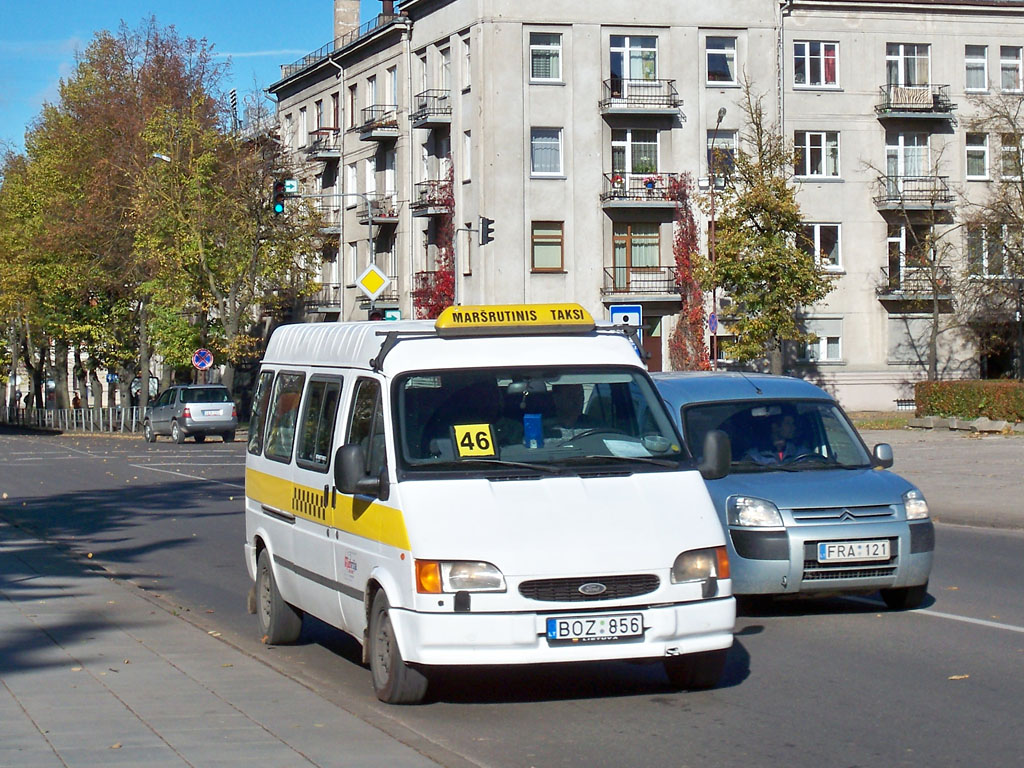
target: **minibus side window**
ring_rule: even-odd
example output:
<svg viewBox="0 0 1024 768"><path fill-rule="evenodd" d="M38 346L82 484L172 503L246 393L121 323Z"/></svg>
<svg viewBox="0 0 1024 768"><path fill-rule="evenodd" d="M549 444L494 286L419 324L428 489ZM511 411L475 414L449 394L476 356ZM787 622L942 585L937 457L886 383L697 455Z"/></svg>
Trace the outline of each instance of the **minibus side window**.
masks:
<svg viewBox="0 0 1024 768"><path fill-rule="evenodd" d="M253 407L249 427L249 440L247 448L250 454L259 455L263 448L265 419L270 398L274 375L273 371L265 371L260 374L253 400Z"/></svg>
<svg viewBox="0 0 1024 768"><path fill-rule="evenodd" d="M290 461L298 412L304 378L304 373L280 373L276 380L270 413L268 419L268 429L266 438L265 455L269 458L285 462Z"/></svg>
<svg viewBox="0 0 1024 768"><path fill-rule="evenodd" d="M340 394L341 384L339 380L312 379L308 387L308 393L301 420L298 445L296 449L297 463L304 468L326 472L330 463L331 449Z"/></svg>
<svg viewBox="0 0 1024 768"><path fill-rule="evenodd" d="M384 422L379 381L371 379L360 379L357 383L354 397L346 444L361 444L366 452L366 472L371 475L377 475L384 469L386 458L384 432Z"/></svg>

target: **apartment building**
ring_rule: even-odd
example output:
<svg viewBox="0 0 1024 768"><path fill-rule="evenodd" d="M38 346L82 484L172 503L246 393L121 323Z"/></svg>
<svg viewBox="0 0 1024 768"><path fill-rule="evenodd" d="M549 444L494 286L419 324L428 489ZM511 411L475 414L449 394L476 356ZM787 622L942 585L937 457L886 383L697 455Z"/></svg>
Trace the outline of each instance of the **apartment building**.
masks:
<svg viewBox="0 0 1024 768"><path fill-rule="evenodd" d="M302 161L301 188L319 202L327 220L323 289L308 306L311 319L366 319L372 304L352 286L371 262L391 279L371 309L411 318L437 281L438 263L453 263L456 299L462 303L578 301L600 318L622 303L643 307L643 340L652 370L667 366L667 340L680 308L672 250L675 208L667 194L676 175L687 172L706 190L715 171L708 164L735 149L744 131L743 82L748 80L798 150L795 170L807 244L836 275L835 289L820 305L802 308L800 316L819 340L787 350L789 371L825 384L849 409L893 409L926 373L927 345L937 307L940 315L939 368L944 376L974 375L992 364L953 321L955 298L942 280L926 279L914 247L941 237L969 248L956 214L964 199L984 196L1005 155L1000 138L967 131L973 96L1021 88L1024 2L729 0L717 3L544 0L410 0L381 3L381 14L359 28L357 0L336 0L334 42L286 67L270 91L277 99L282 138ZM480 244L480 217L493 220L494 241ZM720 298L721 334L728 334L729 297Z"/></svg>

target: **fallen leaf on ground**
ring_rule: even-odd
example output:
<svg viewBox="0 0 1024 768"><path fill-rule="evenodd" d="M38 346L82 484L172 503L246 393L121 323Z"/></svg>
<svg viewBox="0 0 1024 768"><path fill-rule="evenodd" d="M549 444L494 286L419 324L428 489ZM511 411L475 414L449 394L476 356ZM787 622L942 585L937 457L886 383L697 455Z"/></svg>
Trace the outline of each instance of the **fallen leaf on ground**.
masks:
<svg viewBox="0 0 1024 768"><path fill-rule="evenodd" d="M970 675L966 674L963 674L959 675L953 675L947 678L950 680L961 680L968 679Z"/></svg>

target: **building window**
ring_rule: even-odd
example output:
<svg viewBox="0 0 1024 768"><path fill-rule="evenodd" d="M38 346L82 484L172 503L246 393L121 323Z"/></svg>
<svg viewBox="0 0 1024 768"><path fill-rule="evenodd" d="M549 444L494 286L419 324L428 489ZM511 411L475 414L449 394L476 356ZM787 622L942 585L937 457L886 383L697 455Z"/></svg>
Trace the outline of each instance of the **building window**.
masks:
<svg viewBox="0 0 1024 768"><path fill-rule="evenodd" d="M923 44L887 43L886 50L886 66L887 84L891 86L898 86L909 87L930 85L930 45Z"/></svg>
<svg viewBox="0 0 1024 768"><path fill-rule="evenodd" d="M1001 175L1003 179L1017 179L1021 178L1022 157L1021 154L1021 136L1013 134L1001 134Z"/></svg>
<svg viewBox="0 0 1024 768"><path fill-rule="evenodd" d="M1008 46L1001 46L1000 51L1001 90L1005 91L1018 92L1022 91L1022 47Z"/></svg>
<svg viewBox="0 0 1024 768"><path fill-rule="evenodd" d="M323 100L316 100L314 105L315 107L315 127L317 131L321 130L324 126L323 119L324 115L323 110Z"/></svg>
<svg viewBox="0 0 1024 768"><path fill-rule="evenodd" d="M295 128L293 114L291 113L284 114L283 142L286 148L291 148L296 146L294 132Z"/></svg>
<svg viewBox="0 0 1024 768"><path fill-rule="evenodd" d="M336 92L331 95L332 122L330 127L335 131L340 130L340 94Z"/></svg>
<svg viewBox="0 0 1024 768"><path fill-rule="evenodd" d="M984 91L988 90L987 69L987 45L965 45L965 59L966 91Z"/></svg>
<svg viewBox="0 0 1024 768"><path fill-rule="evenodd" d="M561 71L561 35L550 33L530 33L530 82L560 82L562 78Z"/></svg>
<svg viewBox="0 0 1024 768"><path fill-rule="evenodd" d="M351 194L357 192L357 168L355 162L346 166L345 188L345 192ZM346 207L353 207L355 204L355 197L349 197L350 202L346 203Z"/></svg>
<svg viewBox="0 0 1024 768"><path fill-rule="evenodd" d="M1004 271L1003 245L1001 237L1000 228L993 226L982 227L977 226L968 228L966 232L966 249L968 272L971 276L980 277L1002 276Z"/></svg>
<svg viewBox="0 0 1024 768"><path fill-rule="evenodd" d="M299 146L306 146L309 141L309 131L307 111L305 107L301 107L299 110L299 123L298 127L299 133Z"/></svg>
<svg viewBox="0 0 1024 768"><path fill-rule="evenodd" d="M531 248L532 260L531 267L533 272L562 272L564 268L564 243L563 222L536 221L532 223Z"/></svg>
<svg viewBox="0 0 1024 768"><path fill-rule="evenodd" d="M350 242L348 245L348 252L345 267L346 283L354 283L359 273L358 266L358 242Z"/></svg>
<svg viewBox="0 0 1024 768"><path fill-rule="evenodd" d="M351 128L355 127L356 122L357 102L358 95L357 92L357 85L354 84L349 86L348 93L348 109L347 126Z"/></svg>
<svg viewBox="0 0 1024 768"><path fill-rule="evenodd" d="M439 86L441 90L450 90L452 81L451 74L451 52L450 48L444 48L440 50L440 59Z"/></svg>
<svg viewBox="0 0 1024 768"><path fill-rule="evenodd" d="M734 165L737 146L737 131L709 130L707 134L706 146L707 150L707 162L709 176L714 175L716 182L716 186L721 187L724 183L724 179L729 176Z"/></svg>
<svg viewBox="0 0 1024 768"><path fill-rule="evenodd" d="M794 46L794 85L799 86L834 87L838 85L838 43L832 42L806 41L795 41Z"/></svg>
<svg viewBox="0 0 1024 768"><path fill-rule="evenodd" d="M471 59L471 39L468 35L461 38L462 52L462 66L463 90L468 91L471 87L472 78ZM397 103L397 99L396 101L392 103Z"/></svg>
<svg viewBox="0 0 1024 768"><path fill-rule="evenodd" d="M988 134L968 133L966 137L966 178L970 180L987 180L989 176Z"/></svg>
<svg viewBox="0 0 1024 768"><path fill-rule="evenodd" d="M463 144L462 169L463 167L462 179L465 183L471 181L472 154L471 131L465 131L463 134Z"/></svg>
<svg viewBox="0 0 1024 768"><path fill-rule="evenodd" d="M610 76L613 81L632 80L656 80L658 76L657 55L657 36L633 36L611 35L610 40Z"/></svg>
<svg viewBox="0 0 1024 768"><path fill-rule="evenodd" d="M886 131L886 173L890 184L900 184L900 178L917 178L931 175L929 134L921 132ZM899 194L899 188L888 190L894 194Z"/></svg>
<svg viewBox="0 0 1024 768"><path fill-rule="evenodd" d="M376 175L377 169L376 156L365 159L365 194L371 195L376 193Z"/></svg>
<svg viewBox="0 0 1024 768"><path fill-rule="evenodd" d="M617 174L628 173L642 174L649 173L657 173L659 168L658 131L654 130L628 129L613 129L612 134L612 172Z"/></svg>
<svg viewBox="0 0 1024 768"><path fill-rule="evenodd" d="M834 270L841 270L840 247L840 224L815 223L802 225L802 236L798 238L798 244L803 251L813 256L818 264L827 269Z"/></svg>
<svg viewBox="0 0 1024 768"><path fill-rule="evenodd" d="M632 277L632 270L657 269L660 264L660 228L657 222L634 222L630 223L614 223L613 238L615 281L617 287L627 287Z"/></svg>
<svg viewBox="0 0 1024 768"><path fill-rule="evenodd" d="M557 128L532 128L531 133L531 174L535 176L562 176L562 130Z"/></svg>
<svg viewBox="0 0 1024 768"><path fill-rule="evenodd" d="M714 85L731 84L736 84L736 37L707 37L706 44L707 82Z"/></svg>
<svg viewBox="0 0 1024 768"><path fill-rule="evenodd" d="M797 131L794 138L795 150L795 172L797 176L819 177L838 177L840 172L839 167L839 132L825 132Z"/></svg>
<svg viewBox="0 0 1024 768"><path fill-rule="evenodd" d="M367 107L377 106L378 104L377 80L376 76L371 76L367 78L366 85L367 85L366 98Z"/></svg>
<svg viewBox="0 0 1024 768"><path fill-rule="evenodd" d="M386 70L387 82L386 104L393 107L398 104L398 84L397 67L391 67Z"/></svg>
<svg viewBox="0 0 1024 768"><path fill-rule="evenodd" d="M800 360L811 362L838 362L842 360L841 341L842 320L838 318L809 318L804 321L804 325L807 332L815 336L816 340L803 342L799 355Z"/></svg>

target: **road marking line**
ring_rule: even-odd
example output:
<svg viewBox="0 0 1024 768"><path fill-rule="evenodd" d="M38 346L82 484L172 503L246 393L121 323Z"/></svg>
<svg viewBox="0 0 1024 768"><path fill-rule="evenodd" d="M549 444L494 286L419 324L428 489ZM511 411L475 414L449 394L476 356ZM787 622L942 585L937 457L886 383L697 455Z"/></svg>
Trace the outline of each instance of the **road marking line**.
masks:
<svg viewBox="0 0 1024 768"><path fill-rule="evenodd" d="M175 475L179 476L227 486L235 488L239 488L244 490L244 485L225 482L208 478L169 470L159 469L137 464L128 465L140 469L147 469L151 471Z"/></svg>
<svg viewBox="0 0 1024 768"><path fill-rule="evenodd" d="M1015 632L1024 633L1024 627L986 620L956 615L929 609L913 609L910 613L922 614L944 619L981 626ZM845 597L846 600L874 606L885 605L880 601L852 596Z"/></svg>

